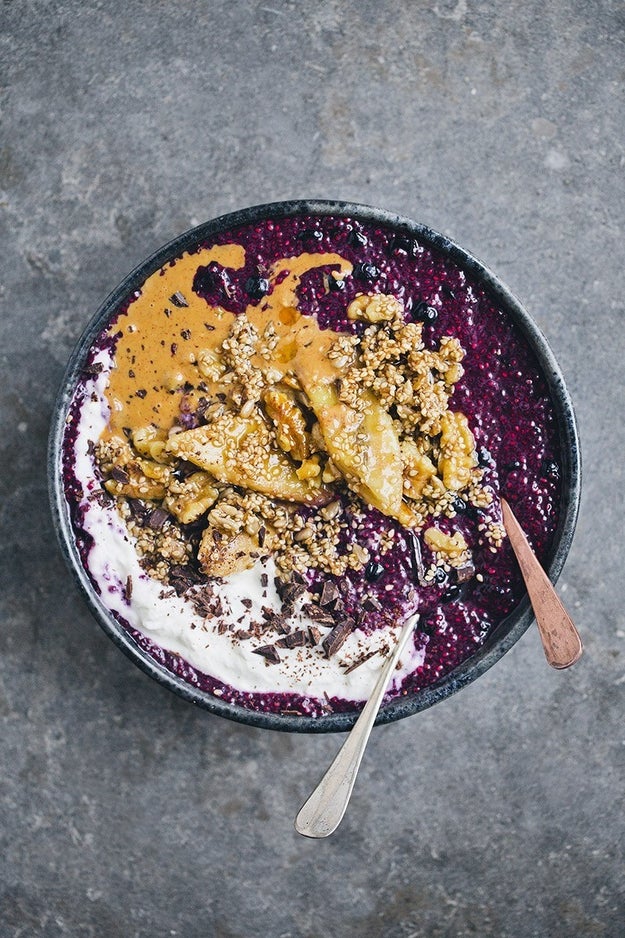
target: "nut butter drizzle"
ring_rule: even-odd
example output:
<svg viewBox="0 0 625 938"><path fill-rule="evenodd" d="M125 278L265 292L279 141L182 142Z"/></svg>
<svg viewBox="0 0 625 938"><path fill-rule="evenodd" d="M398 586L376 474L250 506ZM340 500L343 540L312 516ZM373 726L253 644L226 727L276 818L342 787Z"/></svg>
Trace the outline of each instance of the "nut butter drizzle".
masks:
<svg viewBox="0 0 625 938"><path fill-rule="evenodd" d="M245 264L245 251L240 244L226 244L184 255L153 274L144 284L138 297L109 329L109 335L118 337L106 395L111 415L104 436L120 435L124 428L137 428L152 425L162 430L170 430L179 412L182 390L198 385L197 358L202 349L218 350L226 338L236 314L210 305L193 291L193 281L198 268L213 262L234 270L240 270ZM331 330L321 330L313 317L301 315L297 307L297 290L304 272L322 266L337 267L342 278L350 273L353 265L336 254L304 254L279 260L272 265L269 279L273 289L259 304L247 306L246 314L260 334L271 321L280 339L271 366L284 372L305 360L307 369L314 369L320 381L332 381L337 373L326 353L338 334ZM171 300L175 293L182 294L188 306L178 306ZM257 355L254 363L260 367L268 365ZM208 392L219 390L208 383Z"/></svg>

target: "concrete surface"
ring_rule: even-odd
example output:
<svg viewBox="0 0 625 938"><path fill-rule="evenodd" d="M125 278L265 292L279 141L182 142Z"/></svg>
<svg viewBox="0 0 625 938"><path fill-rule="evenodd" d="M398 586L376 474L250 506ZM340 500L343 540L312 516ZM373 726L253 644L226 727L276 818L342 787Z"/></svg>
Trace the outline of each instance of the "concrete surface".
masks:
<svg viewBox="0 0 625 938"><path fill-rule="evenodd" d="M623 806L625 651L623 541L624 102L624 7L615 0L477 3L472 0L266 2L17 2L1 4L0 57L1 428L0 827L0 935L5 936L214 936L218 938L355 938L615 936L624 935ZM51 406L68 354L90 314L124 274L155 248L201 219L260 201L308 195L354 199L410 215L454 237L496 270L532 311L554 347L577 405L586 467L582 514L561 587L586 641L586 656L570 673L548 670L534 628L486 677L435 709L374 734L348 815L338 834L325 843L302 840L292 830L294 813L337 748L338 739L283 736L234 725L194 709L150 681L116 650L90 618L60 559L48 514L45 472L46 437Z"/></svg>

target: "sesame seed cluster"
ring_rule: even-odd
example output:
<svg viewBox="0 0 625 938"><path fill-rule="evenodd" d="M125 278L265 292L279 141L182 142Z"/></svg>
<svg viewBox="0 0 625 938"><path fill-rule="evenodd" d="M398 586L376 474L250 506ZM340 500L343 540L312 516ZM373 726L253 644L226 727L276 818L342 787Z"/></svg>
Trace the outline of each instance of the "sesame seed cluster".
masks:
<svg viewBox="0 0 625 938"><path fill-rule="evenodd" d="M228 576L271 554L283 575L315 569L336 576L363 569L371 559L367 545L359 542L363 502L385 509L380 491L388 482L384 465L379 479L373 477L370 464L391 446L399 469L400 502L385 512L406 527L418 532L439 516L454 519L458 495L477 508L489 504L493 494L483 485L473 437L464 415L448 409L455 383L462 377L463 349L455 338L444 335L435 349L424 347L421 323L405 321L402 302L387 294L359 294L347 308L348 319L367 323L361 335L337 334L326 355L337 373L332 388L339 420L330 421L296 367L277 368L278 334L271 320L260 333L245 313L236 317L219 348L202 350L197 357L198 386L207 390L196 399L198 426L186 430L177 423L166 433L144 426L99 442L95 451L106 491L115 498L149 575L168 583L171 569L192 562L208 577ZM424 534L437 566L462 568L472 557L461 532L451 535L430 526ZM383 422L373 429L366 423L372 408L381 412ZM150 523L145 526L145 513L132 508L135 501L151 504ZM483 530L496 549L502 538L492 525Z"/></svg>

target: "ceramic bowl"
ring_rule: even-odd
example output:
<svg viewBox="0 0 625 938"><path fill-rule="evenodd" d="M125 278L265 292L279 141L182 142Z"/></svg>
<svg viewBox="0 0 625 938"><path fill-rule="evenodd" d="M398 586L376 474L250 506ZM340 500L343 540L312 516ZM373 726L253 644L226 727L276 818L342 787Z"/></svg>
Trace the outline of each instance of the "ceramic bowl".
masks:
<svg viewBox="0 0 625 938"><path fill-rule="evenodd" d="M286 731L313 732L345 731L352 726L358 714L350 711L314 717L258 712L234 706L196 688L161 665L140 648L100 600L82 564L64 494L62 474L62 440L68 408L91 345L121 305L153 273L171 259L217 233L269 218L278 219L294 215L350 217L363 222L371 222L414 235L420 242L436 249L477 282L517 327L533 351L550 392L558 427L562 464L562 482L559 521L546 564L551 581L557 581L571 544L577 517L580 492L580 451L572 403L556 360L536 323L503 283L474 256L448 238L412 220L376 208L340 201L298 200L253 207L217 218L182 234L139 265L113 291L87 325L71 357L55 404L50 439L48 469L53 517L64 557L93 615L113 642L147 674L185 699L215 713L250 725ZM380 711L377 723L388 723L426 709L469 684L495 664L521 637L534 618L526 594L514 610L494 628L483 646L439 682L409 696L395 699Z"/></svg>

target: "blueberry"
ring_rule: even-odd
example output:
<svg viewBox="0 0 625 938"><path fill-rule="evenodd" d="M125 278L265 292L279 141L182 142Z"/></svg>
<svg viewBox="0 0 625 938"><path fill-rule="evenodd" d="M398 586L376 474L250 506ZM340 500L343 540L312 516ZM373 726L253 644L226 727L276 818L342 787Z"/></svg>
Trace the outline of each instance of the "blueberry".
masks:
<svg viewBox="0 0 625 938"><path fill-rule="evenodd" d="M413 316L415 320L430 324L434 323L438 317L438 312L434 307L430 306L425 302L421 301L413 307Z"/></svg>
<svg viewBox="0 0 625 938"><path fill-rule="evenodd" d="M193 282L193 292L201 294L209 294L220 285L216 272L207 267L200 267L195 276Z"/></svg>
<svg viewBox="0 0 625 938"><path fill-rule="evenodd" d="M379 279L381 272L379 268L373 264L368 262L355 265L353 273L356 278L371 283L375 282Z"/></svg>
<svg viewBox="0 0 625 938"><path fill-rule="evenodd" d="M452 506L454 511L459 514L466 512L468 507L468 503L463 498L458 495L454 495L452 502Z"/></svg>
<svg viewBox="0 0 625 938"><path fill-rule="evenodd" d="M378 581L385 571L385 567L376 561L370 561L365 568L365 577L367 581L372 582Z"/></svg>
<svg viewBox="0 0 625 938"><path fill-rule="evenodd" d="M559 464L553 460L547 460L543 465L543 472L546 478L550 479L553 481L559 481L561 476L561 470Z"/></svg>
<svg viewBox="0 0 625 938"><path fill-rule="evenodd" d="M389 245L391 253L401 252L413 256L416 254L417 248L417 243L415 239L405 235L396 234L392 239Z"/></svg>
<svg viewBox="0 0 625 938"><path fill-rule="evenodd" d="M328 278L328 287L329 291L336 292L343 292L345 289L345 281L340 279L335 279L331 274Z"/></svg>
<svg viewBox="0 0 625 938"><path fill-rule="evenodd" d="M458 598L460 594L461 590L460 586L453 584L446 591L441 598L441 602L445 603L450 602Z"/></svg>
<svg viewBox="0 0 625 938"><path fill-rule="evenodd" d="M455 299L455 294L451 288L446 284L442 284L441 289L443 293L448 299L453 300Z"/></svg>
<svg viewBox="0 0 625 938"><path fill-rule="evenodd" d="M435 573L435 581L440 584L446 581L448 577L446 571L441 567L437 567Z"/></svg>
<svg viewBox="0 0 625 938"><path fill-rule="evenodd" d="M349 233L347 239L348 244L355 248L365 248L368 244L368 240L365 235L358 231L353 228Z"/></svg>
<svg viewBox="0 0 625 938"><path fill-rule="evenodd" d="M319 243L323 240L323 233L318 229L306 229L301 232L299 236L302 241L312 243L316 242Z"/></svg>
<svg viewBox="0 0 625 938"><path fill-rule="evenodd" d="M249 296L253 299L259 300L269 292L269 282L267 279L260 276L250 276L245 283L245 289Z"/></svg>
<svg viewBox="0 0 625 938"><path fill-rule="evenodd" d="M478 455L478 462L481 468L489 467L494 465L494 461L492 456L490 452L486 447L483 446L479 448L477 455Z"/></svg>

